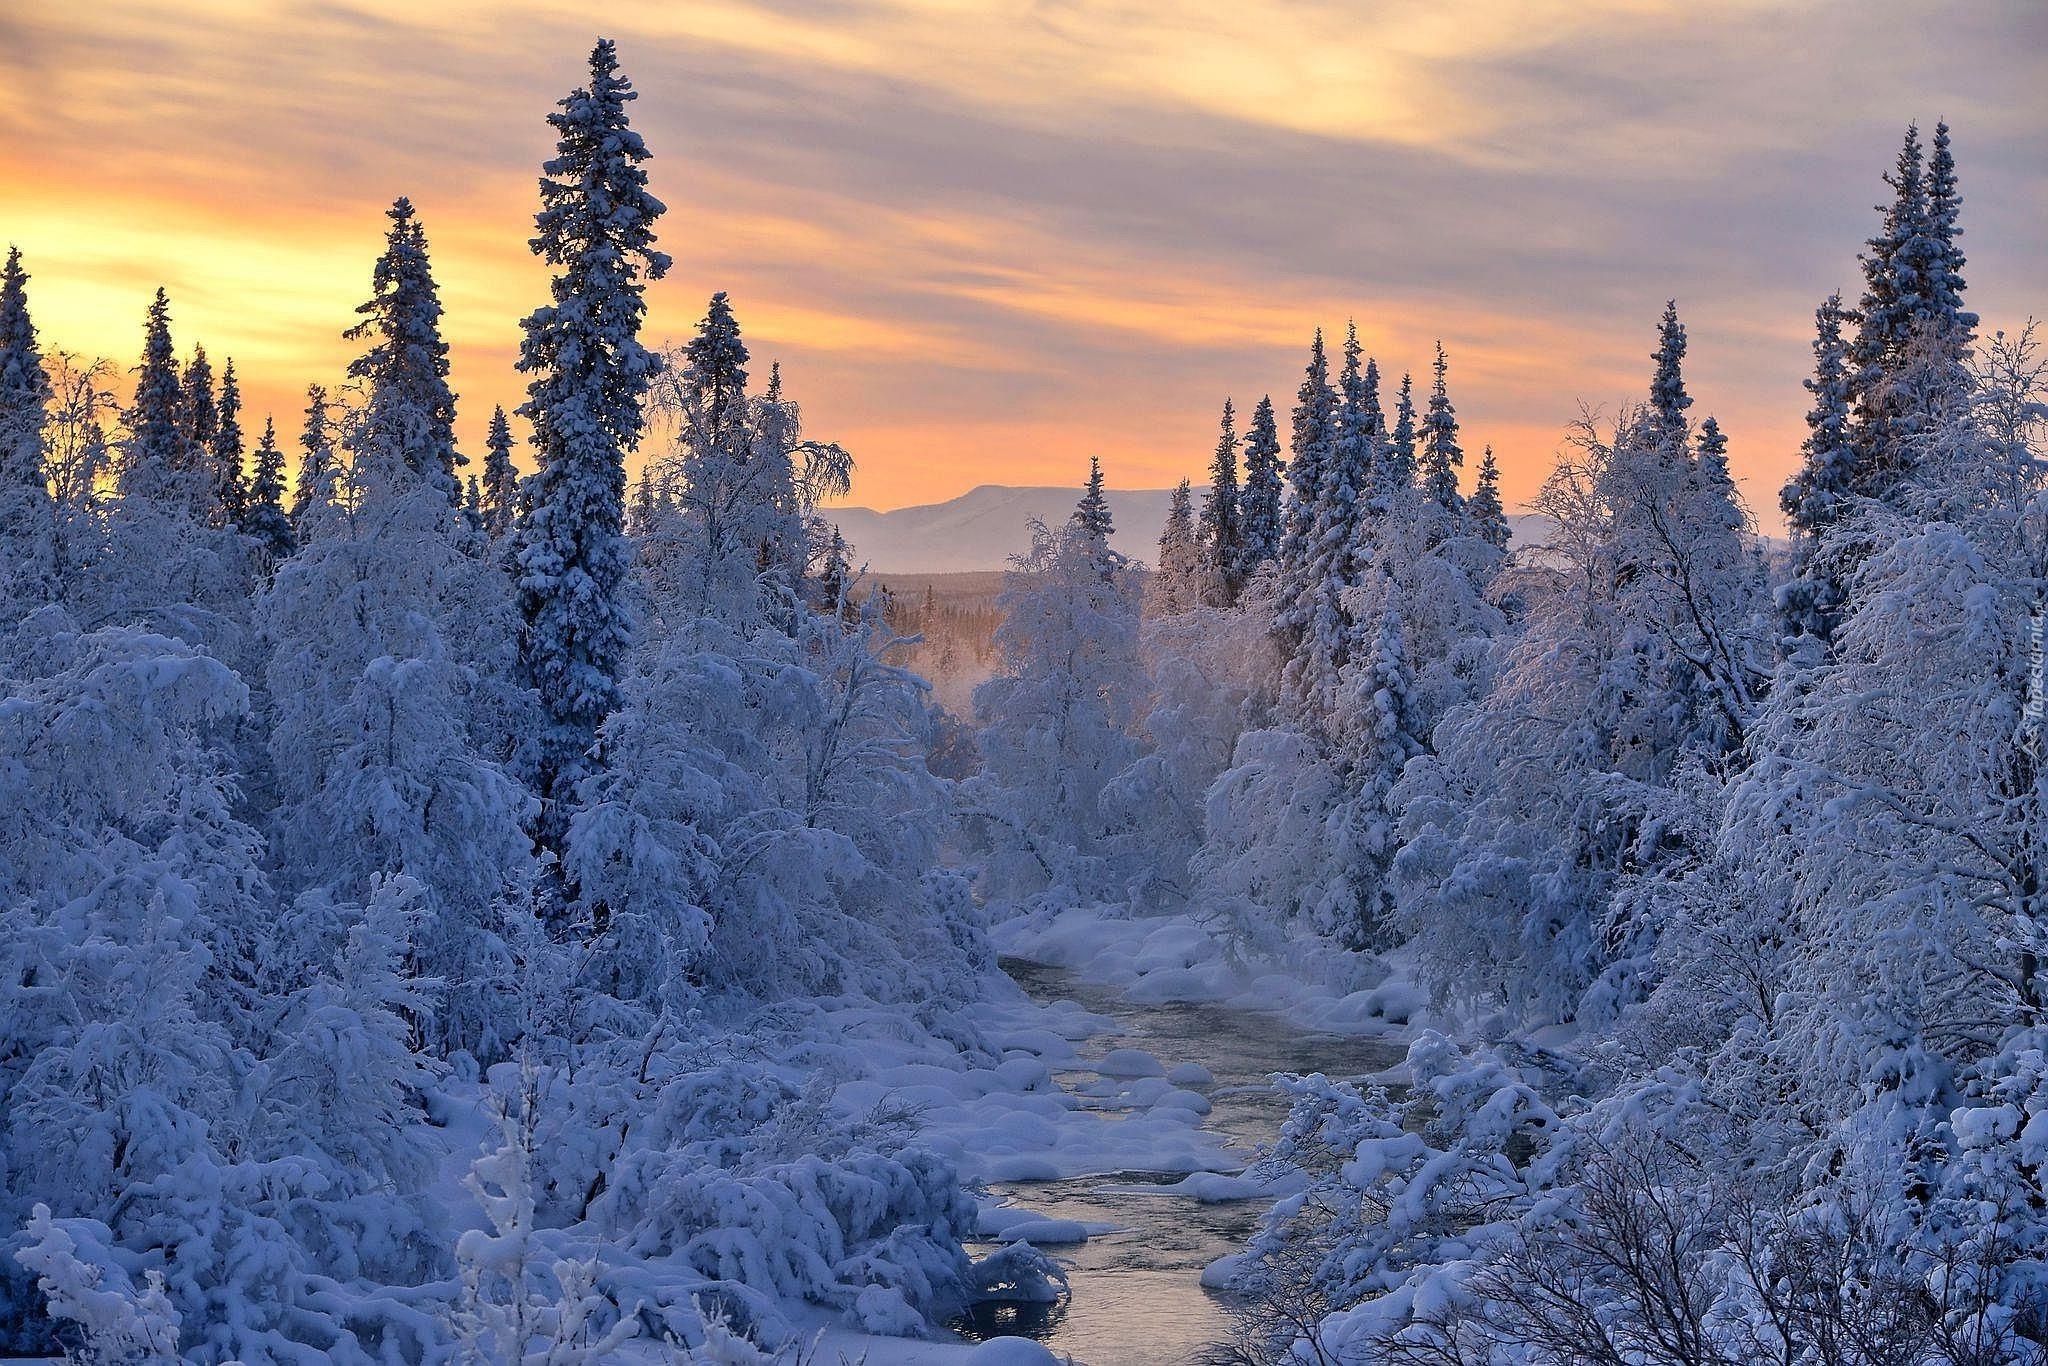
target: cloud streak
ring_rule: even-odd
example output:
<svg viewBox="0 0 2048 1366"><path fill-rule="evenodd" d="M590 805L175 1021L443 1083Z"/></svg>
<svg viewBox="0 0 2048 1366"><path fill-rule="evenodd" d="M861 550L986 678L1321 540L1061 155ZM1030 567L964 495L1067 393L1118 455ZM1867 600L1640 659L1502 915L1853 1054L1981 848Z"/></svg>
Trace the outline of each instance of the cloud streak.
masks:
<svg viewBox="0 0 2048 1366"><path fill-rule="evenodd" d="M2012 325L2048 293L2037 226L2048 216L2042 89L2048 89L2048 20L2031 4L1981 4L1934 16L1902 1L1680 7L1661 3L1358 3L1354 0L959 0L715 0L612 6L606 17L635 83L676 272L652 293L656 332L682 335L714 288L731 290L758 356L781 358L813 430L844 440L863 462L857 497L884 506L941 499L978 482L1066 482L1093 452L1128 486L1200 473L1221 396L1290 398L1309 331L1353 317L1387 369L1422 368L1433 339L1445 339L1471 446L1496 444L1513 498L1531 492L1578 401L1611 402L1641 390L1657 309L1675 294L1693 332L1692 387L1734 436L1736 467L1766 521L1796 449L1810 309L1830 288L1846 287L1903 122L1948 117L1963 161L1972 301L1992 324ZM150 3L110 0L0 19L0 231L29 255L39 322L54 344L128 359L148 289L171 285L182 340L236 355L260 405L291 413L304 382L337 377L389 199L406 192L422 207L444 288L466 439L475 446L491 403L517 400L517 321L545 292L525 247L548 107L578 79L591 32L541 3Z"/></svg>

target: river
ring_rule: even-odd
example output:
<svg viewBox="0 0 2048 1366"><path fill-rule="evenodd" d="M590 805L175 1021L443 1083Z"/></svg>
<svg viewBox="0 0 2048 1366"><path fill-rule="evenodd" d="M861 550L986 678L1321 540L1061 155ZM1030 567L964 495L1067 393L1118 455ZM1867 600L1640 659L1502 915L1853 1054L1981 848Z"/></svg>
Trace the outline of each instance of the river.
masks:
<svg viewBox="0 0 2048 1366"><path fill-rule="evenodd" d="M1226 1359L1212 1349L1230 1336L1232 1326L1224 1299L1199 1285L1202 1268L1220 1256L1243 1249L1268 1201L1258 1199L1203 1203L1179 1194L1118 1190L1176 1182L1182 1173L1138 1169L1065 1180L998 1183L991 1190L1053 1218L1114 1225L1118 1230L1054 1252L1068 1268L1072 1298L1050 1313L993 1309L961 1328L972 1336L1027 1334L1084 1366L1191 1366ZM1088 1040L1082 1054L1095 1059L1116 1048L1143 1048L1169 1068L1191 1062L1208 1070L1214 1081L1196 1087L1213 1106L1203 1123L1249 1160L1257 1147L1275 1138L1288 1108L1267 1082L1273 1072L1320 1072L1335 1077L1361 1076L1398 1063L1402 1050L1382 1040L1360 1040L1305 1031L1274 1014L1206 1005L1136 1003L1057 968L1006 958L1002 966L1032 998L1044 1002L1068 999L1115 1021L1115 1029Z"/></svg>

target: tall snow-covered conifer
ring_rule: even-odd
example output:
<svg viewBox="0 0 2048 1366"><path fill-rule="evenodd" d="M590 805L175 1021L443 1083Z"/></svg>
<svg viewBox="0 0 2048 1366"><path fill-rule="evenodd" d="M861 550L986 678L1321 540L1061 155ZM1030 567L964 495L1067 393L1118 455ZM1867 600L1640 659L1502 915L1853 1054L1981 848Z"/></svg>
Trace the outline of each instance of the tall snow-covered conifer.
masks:
<svg viewBox="0 0 2048 1366"><path fill-rule="evenodd" d="M144 352L137 373L134 401L127 415L128 440L121 464L121 492L195 514L202 508L206 490L190 457L190 444L184 427L179 369L171 337L169 304L165 291L159 287L146 315Z"/></svg>
<svg viewBox="0 0 2048 1366"><path fill-rule="evenodd" d="M556 157L545 164L533 250L555 269L551 302L527 317L519 367L531 377L522 414L532 423L537 468L515 537L516 580L521 618L520 657L548 718L536 762L539 789L552 803L564 802L605 717L619 705L619 675L633 634L628 581L632 556L623 536L625 454L637 445L643 426L642 400L661 361L639 341L646 282L664 276L671 261L655 247L653 224L665 208L647 189L646 146L628 122L627 105L637 95L618 69L615 44L602 38L591 53L589 84L568 96L548 121L559 135Z"/></svg>
<svg viewBox="0 0 2048 1366"><path fill-rule="evenodd" d="M335 471L334 428L326 389L317 383L308 387L305 420L299 440L301 454L290 515L296 525L305 515L309 506L327 497Z"/></svg>
<svg viewBox="0 0 2048 1366"><path fill-rule="evenodd" d="M368 383L371 391L354 444L374 443L397 456L452 508L460 502L454 434L455 397L448 385L448 348L439 331L442 308L432 272L424 230L409 199L400 197L386 213L391 221L384 252L373 269L373 296L356 310L364 319L347 334L352 339L372 339L372 346L349 366L349 377Z"/></svg>
<svg viewBox="0 0 2048 1366"><path fill-rule="evenodd" d="M1833 525L1845 514L1855 490L1858 453L1851 440L1852 375L1842 325L1845 317L1839 295L1832 295L1816 310L1815 370L1803 384L1812 397L1800 467L1783 488L1780 499L1793 540L1793 577L1778 590L1778 605L1787 638L1806 636L1822 642L1829 640L1845 594L1837 566L1830 564L1824 541Z"/></svg>
<svg viewBox="0 0 2048 1366"><path fill-rule="evenodd" d="M1675 300L1670 300L1660 321L1658 349L1652 354L1655 365L1650 392L1649 417L1655 440L1676 459L1685 451L1689 428L1686 410L1692 402L1682 379L1682 364L1687 345L1685 329L1676 312Z"/></svg>
<svg viewBox="0 0 2048 1366"><path fill-rule="evenodd" d="M1476 487L1467 504L1467 511L1473 534L1497 549L1505 549L1511 535L1499 489L1499 469L1490 443L1485 447Z"/></svg>
<svg viewBox="0 0 2048 1366"><path fill-rule="evenodd" d="M483 477L479 493L480 513L484 530L494 540L502 538L511 528L517 509L517 477L512 461L513 439L507 417L501 405L494 408L487 434Z"/></svg>
<svg viewBox="0 0 2048 1366"><path fill-rule="evenodd" d="M1329 366L1321 328L1316 332L1293 414L1291 458L1287 471L1288 491L1278 555L1280 575L1276 625L1293 650L1310 629L1318 580L1313 569L1317 544L1317 509L1322 500L1324 476L1334 457L1336 398L1329 381Z"/></svg>
<svg viewBox="0 0 2048 1366"><path fill-rule="evenodd" d="M687 384L693 404L693 419L700 428L699 444L719 450L734 459L744 459L749 353L727 293L721 289L712 296L694 337L686 344Z"/></svg>
<svg viewBox="0 0 2048 1366"><path fill-rule="evenodd" d="M1458 482L1463 455L1458 438L1458 421L1447 391L1447 357L1440 341L1436 348L1433 385L1420 431L1419 471L1425 495L1444 513L1447 523L1440 535L1454 534L1455 524L1462 518L1464 505Z"/></svg>
<svg viewBox="0 0 2048 1366"><path fill-rule="evenodd" d="M1398 395L1395 420L1389 439L1389 447L1384 484L1392 493L1403 493L1414 485L1417 465L1417 421L1412 395L1412 376L1404 372Z"/></svg>
<svg viewBox="0 0 2048 1366"><path fill-rule="evenodd" d="M44 427L53 392L25 297L28 274L22 269L19 249L11 248L0 274L0 603L43 595L52 569L53 524L44 453Z"/></svg>
<svg viewBox="0 0 2048 1366"><path fill-rule="evenodd" d="M1261 396L1245 441L1245 475L1240 501L1240 519L1243 541L1242 565L1245 575L1277 556L1282 534L1283 471L1275 415L1270 396Z"/></svg>
<svg viewBox="0 0 2048 1366"><path fill-rule="evenodd" d="M1150 607L1158 615L1173 615L1201 605L1204 558L1197 534L1190 482L1184 479L1175 488L1170 500L1168 514L1157 549L1157 558L1149 587Z"/></svg>
<svg viewBox="0 0 2048 1366"><path fill-rule="evenodd" d="M296 546L292 524L282 505L285 490L283 456L277 445L274 421L266 416L263 435L256 451L254 473L248 488L247 507L242 529L257 540L272 563L287 557Z"/></svg>
<svg viewBox="0 0 2048 1366"><path fill-rule="evenodd" d="M249 514L250 504L249 489L243 468L244 454L244 436L239 420L242 403L239 382L231 356L223 371L214 430L206 452L207 464L212 473L212 494L215 514L222 527L243 527Z"/></svg>
<svg viewBox="0 0 2048 1366"><path fill-rule="evenodd" d="M219 410L215 392L214 373L209 356L203 344L195 344L192 357L185 369L180 391L180 417L187 440L202 467L210 467L212 449L219 429Z"/></svg>
<svg viewBox="0 0 2048 1366"><path fill-rule="evenodd" d="M1227 601L1245 570L1237 455L1239 444L1232 401L1226 397L1222 413L1217 446L1211 462L1209 487L1205 496L1198 527L1198 537L1212 574Z"/></svg>
<svg viewBox="0 0 2048 1366"><path fill-rule="evenodd" d="M1090 473L1083 494L1072 515L1073 523L1094 543L1102 550L1106 550L1115 527L1104 489L1104 478L1099 458L1090 456Z"/></svg>

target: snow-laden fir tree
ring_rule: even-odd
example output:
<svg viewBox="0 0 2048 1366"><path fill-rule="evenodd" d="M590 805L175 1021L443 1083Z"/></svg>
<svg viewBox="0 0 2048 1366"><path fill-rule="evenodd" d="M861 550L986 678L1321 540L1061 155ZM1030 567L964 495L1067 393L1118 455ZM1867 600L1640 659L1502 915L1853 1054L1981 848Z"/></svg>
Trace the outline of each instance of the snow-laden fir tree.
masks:
<svg viewBox="0 0 2048 1366"><path fill-rule="evenodd" d="M1245 475L1240 500L1240 519L1243 541L1241 575L1248 577L1256 568L1276 559L1283 535L1283 465L1275 415L1270 396L1261 396L1245 440Z"/></svg>
<svg viewBox="0 0 2048 1366"><path fill-rule="evenodd" d="M478 499L483 528L493 541L502 539L511 528L517 511L518 480L512 461L513 438L506 415L501 405L494 408L486 439L486 452Z"/></svg>
<svg viewBox="0 0 2048 1366"><path fill-rule="evenodd" d="M646 283L667 273L669 258L654 247L653 224L665 208L647 189L646 145L629 124L627 107L637 93L619 72L615 44L605 38L591 52L589 83L564 99L548 121L559 135L556 157L545 163L533 249L554 271L550 303L526 317L519 369L531 377L521 414L531 422L536 465L514 537L513 558L521 619L520 658L548 719L534 760L538 789L555 812L546 827L557 835L602 719L619 705L618 681L632 637L628 547L623 536L625 458L642 435L643 399L661 361L639 341Z"/></svg>
<svg viewBox="0 0 2048 1366"><path fill-rule="evenodd" d="M210 490L216 479L213 469L213 451L219 431L220 413L215 387L215 377L210 358L203 344L196 344L181 381L180 414L191 457L206 471Z"/></svg>
<svg viewBox="0 0 2048 1366"><path fill-rule="evenodd" d="M1326 473L1334 458L1337 397L1329 381L1329 367L1321 329L1317 329L1293 414L1291 457L1287 469L1287 496L1277 560L1279 577L1276 600L1276 628L1297 658L1312 631L1321 579L1315 569L1320 528L1317 519Z"/></svg>
<svg viewBox="0 0 2048 1366"><path fill-rule="evenodd" d="M239 382L231 356L223 369L213 436L206 449L206 462L212 473L212 498L219 526L244 529L250 510L250 494L244 468L245 438L239 421L242 405Z"/></svg>
<svg viewBox="0 0 2048 1366"><path fill-rule="evenodd" d="M277 443L274 421L266 416L263 433L256 452L253 475L248 487L248 507L241 525L243 530L257 541L272 564L290 555L296 543L292 523L283 506L285 487L283 457Z"/></svg>
<svg viewBox="0 0 2048 1366"><path fill-rule="evenodd" d="M1363 358L1355 323L1348 326L1338 387L1337 435L1330 471L1323 482L1319 555L1328 557L1336 576L1345 584L1355 583L1372 557L1374 493L1386 439L1376 360Z"/></svg>
<svg viewBox="0 0 2048 1366"><path fill-rule="evenodd" d="M1829 639L1846 592L1826 543L1833 526L1850 511L1849 503L1857 491L1856 464L1858 453L1851 440L1852 377L1842 327L1844 316L1839 293L1826 299L1815 313L1814 374L1803 383L1814 402L1806 416L1808 433L1801 447L1801 464L1779 496L1793 542L1793 575L1776 593L1787 639L1806 637L1823 642Z"/></svg>
<svg viewBox="0 0 2048 1366"><path fill-rule="evenodd" d="M202 512L210 489L192 457L178 364L171 336L169 304L165 291L159 287L146 315L143 356L136 372L134 399L126 415L127 438L122 454L120 476L122 493L161 503L166 512L178 510L194 516Z"/></svg>
<svg viewBox="0 0 2048 1366"><path fill-rule="evenodd" d="M291 516L295 526L306 516L309 506L329 495L322 491L329 488L335 472L335 431L327 390L319 384L308 385L306 407L299 442L301 452L292 501Z"/></svg>
<svg viewBox="0 0 2048 1366"><path fill-rule="evenodd" d="M1848 357L1854 419L1850 435L1856 454L1856 492L1872 498L1891 498L1914 471L1916 444L1940 424L1932 409L1966 383L1961 372L1975 318L1960 311L1961 261L1956 241L1960 203L1951 151L1942 133L1941 203L1932 203L1927 163L1916 126L1909 126L1894 168L1886 178L1894 193L1877 233L1868 241L1862 263L1865 280Z"/></svg>
<svg viewBox="0 0 2048 1366"><path fill-rule="evenodd" d="M1963 307L1965 256L1957 240L1964 233L1959 221L1962 202L1948 124L1938 121L1932 144L1927 173L1927 230L1936 247L1927 285L1930 307L1955 342L1966 344L1979 319Z"/></svg>
<svg viewBox="0 0 2048 1366"><path fill-rule="evenodd" d="M1506 550L1510 537L1510 528L1499 490L1499 469L1492 447L1489 443L1484 449L1478 477L1474 491L1467 501L1467 517L1471 533L1497 550Z"/></svg>
<svg viewBox="0 0 2048 1366"><path fill-rule="evenodd" d="M159 627L239 662L246 639L248 545L236 530L219 525L209 453L190 438L170 331L168 300L160 289L147 314L144 351L119 461L115 498L108 506L93 572L72 596L88 620L149 620Z"/></svg>
<svg viewBox="0 0 2048 1366"><path fill-rule="evenodd" d="M1352 887L1343 918L1322 927L1347 948L1358 949L1384 948L1393 939L1394 895L1387 876L1399 847L1397 813L1390 808L1392 793L1406 763L1424 750L1425 726L1410 665L1408 635L1397 599L1384 593L1381 619L1346 681L1352 694L1344 699L1345 784L1351 794L1346 846Z"/></svg>
<svg viewBox="0 0 2048 1366"><path fill-rule="evenodd" d="M817 580L817 598L822 609L835 614L844 614L849 608L853 574L848 547L840 527L834 523L827 542Z"/></svg>
<svg viewBox="0 0 2048 1366"><path fill-rule="evenodd" d="M1380 484L1390 498L1402 494L1415 485L1417 470L1417 420L1412 394L1412 376L1404 373L1398 395L1395 421L1389 435L1387 459L1384 463L1385 475Z"/></svg>
<svg viewBox="0 0 2048 1366"><path fill-rule="evenodd" d="M1209 485L1204 497L1196 532L1213 583L1212 594L1220 605L1228 605L1248 568L1245 564L1245 542L1241 518L1238 467L1239 438L1235 426L1235 413L1232 401L1226 397L1220 421L1218 441L1211 463Z"/></svg>
<svg viewBox="0 0 2048 1366"><path fill-rule="evenodd" d="M45 460L45 425L54 394L29 310L26 289L28 274L22 267L19 248L10 248L0 275L0 612L15 613L48 594L55 569L54 512Z"/></svg>
<svg viewBox="0 0 2048 1366"><path fill-rule="evenodd" d="M1104 477L1099 458L1090 456L1090 472L1081 497L1072 515L1071 522L1102 552L1106 552L1115 528L1104 486Z"/></svg>
<svg viewBox="0 0 2048 1366"><path fill-rule="evenodd" d="M1367 491L1378 456L1373 416L1378 406L1377 395L1368 388L1361 362L1362 352L1354 326L1347 331L1334 407L1328 412L1329 438L1316 460L1321 472L1307 509L1305 542L1288 571L1299 579L1294 610L1299 619L1296 654L1289 664L1287 686L1300 700L1312 725L1336 709L1339 679L1347 659L1350 625L1343 600L1361 560L1370 558L1366 520Z"/></svg>
<svg viewBox="0 0 2048 1366"><path fill-rule="evenodd" d="M356 309L363 320L346 334L353 340L369 339L372 345L349 366L349 377L369 387L370 394L355 437L402 453L406 463L451 509L460 501L458 467L465 462L455 451L455 397L448 385L448 348L441 334L442 308L423 227L410 200L400 196L389 210L385 249L372 272L372 297Z"/></svg>
<svg viewBox="0 0 2048 1366"><path fill-rule="evenodd" d="M1459 471L1464 463L1456 414L1446 388L1447 359L1441 341L1436 346L1433 383L1418 437L1417 469L1424 495L1436 507L1437 539L1461 533L1465 504L1459 488Z"/></svg>
<svg viewBox="0 0 2048 1366"><path fill-rule="evenodd" d="M1174 489L1158 546L1156 562L1148 583L1148 608L1157 615L1173 615L1202 605L1206 562L1197 533L1190 481L1183 479Z"/></svg>
<svg viewBox="0 0 2048 1366"><path fill-rule="evenodd" d="M1682 366L1687 346L1686 331L1677 314L1675 300L1670 300L1659 323L1659 343L1653 357L1655 367L1651 384L1648 412L1652 440L1677 459L1685 450L1691 428L1686 413L1692 402L1683 382Z"/></svg>
<svg viewBox="0 0 2048 1366"><path fill-rule="evenodd" d="M689 394L694 409L691 418L705 444L725 449L736 458L744 458L749 353L727 293L721 290L712 296L694 337L685 347Z"/></svg>

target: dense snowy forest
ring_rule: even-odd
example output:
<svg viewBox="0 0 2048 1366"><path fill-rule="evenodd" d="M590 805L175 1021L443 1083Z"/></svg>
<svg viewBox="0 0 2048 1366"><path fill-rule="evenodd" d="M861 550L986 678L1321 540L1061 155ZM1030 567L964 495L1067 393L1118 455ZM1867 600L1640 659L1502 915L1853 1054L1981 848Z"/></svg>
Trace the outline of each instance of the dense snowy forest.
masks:
<svg viewBox="0 0 2048 1366"><path fill-rule="evenodd" d="M1008 576L971 730L907 666L917 648L828 519L855 469L750 349L723 292L682 344L642 341L646 288L669 272L628 82L605 41L559 106L532 244L554 285L522 325L526 404L493 414L481 456L460 452L427 225L398 199L353 329L359 359L281 422L244 411L235 365L174 341L172 299L155 294L132 376L39 339L28 262L9 252L0 303L0 1350L100 1361L767 1361L830 1322L858 1330L875 1364L986 1298L1057 1299L1064 1272L1026 1239L991 1247L972 1172L1001 1096L1046 1101L1057 1046L991 1024L1025 1009L995 957L1091 934L1191 928L1182 962L1139 964L1163 998L1274 974L1361 1009L1408 1050L1405 1066L1372 1078L1282 1077L1292 1117L1255 1171L1276 1198L1253 1241L1212 1279L1233 1298L1240 1360L1366 1363L2034 1364L2048 1358L2048 888L2043 641L2048 621L2047 368L2031 333L1983 335L1964 303L1961 197L1947 126L1905 136L1855 298L1818 307L1807 445L1782 498L1790 545L1760 536L1713 418L1694 414L1678 309L1644 320L1647 391L1617 411L1582 414L1534 505L1544 534L1513 546L1491 451L1469 460L1442 346L1417 378L1317 333L1294 403L1225 404L1205 488L1182 485L1152 567L1112 551L1103 470Z"/></svg>

